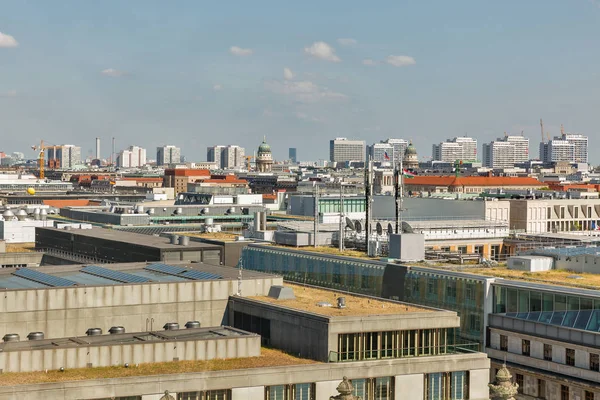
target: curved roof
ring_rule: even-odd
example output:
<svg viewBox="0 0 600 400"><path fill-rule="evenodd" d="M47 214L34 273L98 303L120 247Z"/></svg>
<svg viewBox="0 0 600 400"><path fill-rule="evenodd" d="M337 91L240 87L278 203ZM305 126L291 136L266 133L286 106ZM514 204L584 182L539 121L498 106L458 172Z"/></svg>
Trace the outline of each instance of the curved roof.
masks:
<svg viewBox="0 0 600 400"><path fill-rule="evenodd" d="M407 147L405 151L405 155L412 155L412 154L416 155L417 153L416 149L412 143L411 141L410 143Z"/></svg>
<svg viewBox="0 0 600 400"><path fill-rule="evenodd" d="M259 153L270 153L271 151L270 145L266 143L266 136L263 140L263 141L259 147L258 150Z"/></svg>

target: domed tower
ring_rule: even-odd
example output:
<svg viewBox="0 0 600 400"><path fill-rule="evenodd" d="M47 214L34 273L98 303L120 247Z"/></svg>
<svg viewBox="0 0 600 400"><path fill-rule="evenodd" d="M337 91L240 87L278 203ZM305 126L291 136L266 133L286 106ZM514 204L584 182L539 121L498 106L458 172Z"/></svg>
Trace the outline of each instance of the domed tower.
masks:
<svg viewBox="0 0 600 400"><path fill-rule="evenodd" d="M256 168L258 172L270 172L273 162L272 154L270 146L266 142L266 136L258 149L258 152L256 158Z"/></svg>
<svg viewBox="0 0 600 400"><path fill-rule="evenodd" d="M404 154L403 161L403 168L408 169L418 169L419 166L418 157L416 149L413 145L412 140L407 147Z"/></svg>

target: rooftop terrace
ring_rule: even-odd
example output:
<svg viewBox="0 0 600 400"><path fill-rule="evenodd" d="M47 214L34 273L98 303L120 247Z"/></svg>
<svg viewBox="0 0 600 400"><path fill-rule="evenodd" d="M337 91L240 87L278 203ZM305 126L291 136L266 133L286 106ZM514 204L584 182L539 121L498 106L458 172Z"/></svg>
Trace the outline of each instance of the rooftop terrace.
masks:
<svg viewBox="0 0 600 400"><path fill-rule="evenodd" d="M374 298L358 296L347 293L321 289L318 288L286 283L286 287L292 288L296 298L292 300L278 300L274 298L266 296L256 296L251 298L285 307L327 316L351 316L372 315L393 314L423 312L430 312L433 310L408 304L382 300ZM337 297L345 297L346 307L341 309L337 307ZM330 304L333 306L321 306L317 304L321 302Z"/></svg>
<svg viewBox="0 0 600 400"><path fill-rule="evenodd" d="M262 348L260 356L256 357L225 359L215 359L207 361L184 361L142 364L131 366L127 369L123 366L77 369L68 369L63 372L56 371L20 373L3 373L0 382L0 386L13 386L18 385L102 379L173 374L243 369L310 364L321 364L312 360L298 358L274 349Z"/></svg>

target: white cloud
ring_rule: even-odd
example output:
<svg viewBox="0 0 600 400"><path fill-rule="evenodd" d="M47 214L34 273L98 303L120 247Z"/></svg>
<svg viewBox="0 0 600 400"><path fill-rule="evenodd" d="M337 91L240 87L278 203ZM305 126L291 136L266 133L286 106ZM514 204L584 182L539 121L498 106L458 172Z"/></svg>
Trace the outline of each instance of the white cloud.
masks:
<svg viewBox="0 0 600 400"><path fill-rule="evenodd" d="M215 91L219 91L223 89L221 88L223 88L221 84L215 84L214 86L213 84L213 90Z"/></svg>
<svg viewBox="0 0 600 400"><path fill-rule="evenodd" d="M357 44L357 40L350 38L341 38L337 40L340 45L345 46L353 46Z"/></svg>
<svg viewBox="0 0 600 400"><path fill-rule="evenodd" d="M239 56L248 56L253 54L253 50L248 48L242 48L237 46L233 46L230 48L230 52L232 55Z"/></svg>
<svg viewBox="0 0 600 400"><path fill-rule="evenodd" d="M331 90L325 87L321 87L310 81L280 81L275 80L264 83L267 89L275 93L292 97L295 100L302 103L313 103L321 101L338 101L347 99L346 95Z"/></svg>
<svg viewBox="0 0 600 400"><path fill-rule="evenodd" d="M14 37L10 35L0 32L0 48L13 48L18 46L18 43Z"/></svg>
<svg viewBox="0 0 600 400"><path fill-rule="evenodd" d="M391 55L387 57L386 62L391 65L398 67L400 67L412 65L416 64L416 62L414 58L409 56L399 55L400 56Z"/></svg>
<svg viewBox="0 0 600 400"><path fill-rule="evenodd" d="M285 67L283 71L285 80L290 80L294 79L295 75L291 69L286 67Z"/></svg>
<svg viewBox="0 0 600 400"><path fill-rule="evenodd" d="M341 60L335 53L335 49L325 42L320 41L318 42L314 42L311 46L304 49L305 53L313 57L332 62L340 62Z"/></svg>
<svg viewBox="0 0 600 400"><path fill-rule="evenodd" d="M374 66L372 65L377 65L378 63L377 61L370 59L364 59L362 62L363 65Z"/></svg>
<svg viewBox="0 0 600 400"><path fill-rule="evenodd" d="M127 73L124 71L119 70L112 68L107 68L109 69L104 69L101 73L102 75L112 77L121 77L126 75Z"/></svg>

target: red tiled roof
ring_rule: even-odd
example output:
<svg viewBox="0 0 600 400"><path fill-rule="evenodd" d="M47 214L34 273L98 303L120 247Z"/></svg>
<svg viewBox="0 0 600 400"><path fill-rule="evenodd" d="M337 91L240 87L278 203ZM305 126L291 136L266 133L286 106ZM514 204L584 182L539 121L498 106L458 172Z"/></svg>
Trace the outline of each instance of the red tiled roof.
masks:
<svg viewBox="0 0 600 400"><path fill-rule="evenodd" d="M145 182L163 182L163 179L159 177L123 177L122 180L132 181Z"/></svg>
<svg viewBox="0 0 600 400"><path fill-rule="evenodd" d="M60 208L72 206L88 206L91 200L87 199L69 199L67 200L43 200L43 204L51 207Z"/></svg>
<svg viewBox="0 0 600 400"><path fill-rule="evenodd" d="M412 178L408 178L404 180L404 184L411 186L445 186L449 187L454 186L473 186L477 187L486 186L492 187L505 186L537 186L542 187L546 185L534 178L526 177L503 177L473 176L465 177L445 176L415 176Z"/></svg>
<svg viewBox="0 0 600 400"><path fill-rule="evenodd" d="M165 171L165 175L178 176L209 176L211 175L209 170L207 169L192 169L177 168L173 169L166 169Z"/></svg>

